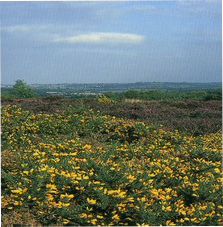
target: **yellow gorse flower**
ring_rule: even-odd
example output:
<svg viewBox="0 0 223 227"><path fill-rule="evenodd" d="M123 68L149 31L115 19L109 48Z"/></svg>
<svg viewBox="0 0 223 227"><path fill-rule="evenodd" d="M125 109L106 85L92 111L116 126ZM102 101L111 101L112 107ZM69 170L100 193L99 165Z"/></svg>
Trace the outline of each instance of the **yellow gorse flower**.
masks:
<svg viewBox="0 0 223 227"><path fill-rule="evenodd" d="M68 195L67 193L65 194L61 194L60 197L61 199L65 198L70 199L74 198L74 195L72 194Z"/></svg>
<svg viewBox="0 0 223 227"><path fill-rule="evenodd" d="M90 204L96 204L96 200L91 199L87 198L87 202Z"/></svg>
<svg viewBox="0 0 223 227"><path fill-rule="evenodd" d="M12 170L7 168L8 163L3 166L16 180L13 184L7 185L8 190L2 199L3 208L12 209L16 206L22 208L28 203L41 207L54 210L58 223L69 224L71 219L71 210L77 207L82 223L89 225L126 225L134 223L140 226L138 218L143 210L153 210L154 205L160 205L161 209L157 212L152 212L155 218L163 215L162 224L167 225L188 224L209 223L213 220L221 219L221 211L223 207L219 205L217 198L223 182L220 159L222 139L220 132L209 135L202 135L198 137L183 135L179 132L170 132L159 129L151 130L150 126L138 122L134 122L109 116L99 116L92 111L85 110L83 114L71 114L67 115L60 113L44 114L29 114L15 106L15 110L7 110L3 106L3 124L2 122L4 140L7 144L5 152L16 151L21 157L21 163L19 171L13 166ZM78 133L89 129L92 121L98 125L94 129L106 139L106 143L94 142L94 138L79 138ZM204 200L199 203L192 201L189 207L181 197L181 191L188 192L197 202L196 198L202 199L202 191L213 196L214 202ZM99 211L98 206L90 206L96 204L103 207L103 200L109 204L111 210L110 223L108 221L107 211ZM175 212L180 218L171 220L171 212ZM61 211L66 209L66 219L59 216ZM207 159L197 153L198 150L208 155ZM120 142L109 144L110 136L114 143L116 139ZM115 177L111 184L106 178ZM73 119L75 119L75 128L71 128ZM87 203L78 202L86 199L88 194ZM44 211L40 210L37 215L43 215ZM144 223L140 225L155 225L151 223ZM77 196L70 194L77 190ZM171 182L176 183L172 188ZM194 164L188 163L190 159ZM131 140L136 137L136 142Z"/></svg>

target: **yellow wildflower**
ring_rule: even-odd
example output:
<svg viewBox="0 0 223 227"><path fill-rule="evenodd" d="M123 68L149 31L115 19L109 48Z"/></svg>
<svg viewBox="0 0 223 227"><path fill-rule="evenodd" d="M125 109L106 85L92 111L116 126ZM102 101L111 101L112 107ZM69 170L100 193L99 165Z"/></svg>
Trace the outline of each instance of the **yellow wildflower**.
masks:
<svg viewBox="0 0 223 227"><path fill-rule="evenodd" d="M96 204L96 200L91 199L87 198L87 202L90 204Z"/></svg>

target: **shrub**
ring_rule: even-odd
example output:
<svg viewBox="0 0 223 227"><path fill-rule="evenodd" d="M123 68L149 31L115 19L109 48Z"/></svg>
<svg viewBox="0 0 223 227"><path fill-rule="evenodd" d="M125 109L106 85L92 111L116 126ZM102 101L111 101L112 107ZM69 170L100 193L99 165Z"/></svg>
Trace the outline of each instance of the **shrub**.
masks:
<svg viewBox="0 0 223 227"><path fill-rule="evenodd" d="M17 80L11 91L11 93L14 97L19 98L28 98L35 97L36 95L33 91L25 82L21 80Z"/></svg>
<svg viewBox="0 0 223 227"><path fill-rule="evenodd" d="M100 114L83 107L69 107L67 111L59 113L33 113L13 105L2 106L2 151L5 158L2 162L2 216L8 216L13 211L20 213L29 213L42 225L96 226L143 225L218 225L222 219L222 172L221 168L222 138L221 132L197 137L161 129L154 129L143 123L130 121ZM90 142L91 134L104 134L109 138L108 142L102 141L96 145ZM90 132L87 138L87 144L78 133L81 132Z"/></svg>
<svg viewBox="0 0 223 227"><path fill-rule="evenodd" d="M116 102L105 95L103 94L101 94L97 96L97 102L102 103L113 103Z"/></svg>

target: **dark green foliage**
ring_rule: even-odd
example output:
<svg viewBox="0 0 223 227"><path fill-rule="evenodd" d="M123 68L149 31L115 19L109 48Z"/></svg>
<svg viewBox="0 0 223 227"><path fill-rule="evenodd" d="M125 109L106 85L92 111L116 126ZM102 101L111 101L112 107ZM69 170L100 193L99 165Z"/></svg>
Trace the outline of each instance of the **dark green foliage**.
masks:
<svg viewBox="0 0 223 227"><path fill-rule="evenodd" d="M110 98L116 100L125 99L129 99L150 100L162 100L171 101L192 100L204 101L217 100L222 100L222 89L217 89L215 90L202 90L186 92L187 91L171 91L151 90L142 91L134 90L129 90L125 92L109 92L105 93L106 96Z"/></svg>
<svg viewBox="0 0 223 227"><path fill-rule="evenodd" d="M23 81L21 80L17 80L15 85L14 85L12 89L12 93L15 97L20 98L30 98L36 96L32 89Z"/></svg>
<svg viewBox="0 0 223 227"><path fill-rule="evenodd" d="M204 101L217 100L222 100L222 90L220 89L216 89L218 90L208 91L207 93L205 97L204 96Z"/></svg>

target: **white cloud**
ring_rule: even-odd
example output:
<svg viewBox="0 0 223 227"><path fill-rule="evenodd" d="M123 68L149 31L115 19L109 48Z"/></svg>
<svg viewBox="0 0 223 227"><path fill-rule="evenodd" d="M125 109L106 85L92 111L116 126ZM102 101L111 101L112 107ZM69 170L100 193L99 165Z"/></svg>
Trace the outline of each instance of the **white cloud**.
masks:
<svg viewBox="0 0 223 227"><path fill-rule="evenodd" d="M46 25L38 25L30 24L32 25L24 24L16 25L1 27L0 30L11 34L16 37L19 37L23 39L28 39L33 41L44 42L44 43L49 42L73 43L86 43L105 44L109 43L120 44L139 44L143 42L145 38L145 36L137 34L131 33L121 33L105 32L101 32L77 33L73 35L69 32L75 27L66 27L60 26L56 27L50 24Z"/></svg>
<svg viewBox="0 0 223 227"><path fill-rule="evenodd" d="M126 33L107 33L98 32L94 33L83 33L72 36L68 36L62 37L61 36L55 37L54 42L59 42L78 43L127 43L138 44L142 42L145 38L144 36L136 34Z"/></svg>
<svg viewBox="0 0 223 227"><path fill-rule="evenodd" d="M7 32L14 33L23 33L28 34L26 33L36 32L45 31L50 29L54 26L48 24L44 25L38 25L32 24L34 25L22 24L18 24L20 25L15 25L7 26L3 27L2 30Z"/></svg>
<svg viewBox="0 0 223 227"><path fill-rule="evenodd" d="M55 35L57 31L53 31L55 30L53 26L54 25L48 24L43 25L31 24L18 24L20 25L16 25L6 26L2 27L2 31L5 32L9 33L11 36L21 39L19 40L24 40L28 41L28 40L34 43L46 43L55 38Z"/></svg>
<svg viewBox="0 0 223 227"><path fill-rule="evenodd" d="M3 27L3 31L4 30L8 32L26 32L32 30L32 26L27 25L23 24L22 25L18 25Z"/></svg>
<svg viewBox="0 0 223 227"><path fill-rule="evenodd" d="M24 38L28 38L34 41L42 41L46 42L48 41L52 42L75 43L95 43L101 44L106 43L138 44L142 43L145 38L143 35L136 34L132 33L124 33L102 32L77 32L73 35L69 32L72 30L78 30L78 27L70 26L58 26L56 27L51 24L42 25L38 25L32 24L33 25L23 24L18 25L6 26L1 28L1 30L12 34L13 35L19 36Z"/></svg>

